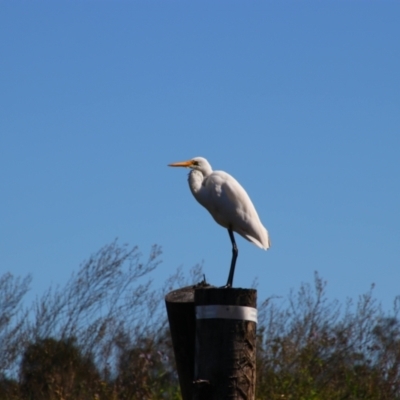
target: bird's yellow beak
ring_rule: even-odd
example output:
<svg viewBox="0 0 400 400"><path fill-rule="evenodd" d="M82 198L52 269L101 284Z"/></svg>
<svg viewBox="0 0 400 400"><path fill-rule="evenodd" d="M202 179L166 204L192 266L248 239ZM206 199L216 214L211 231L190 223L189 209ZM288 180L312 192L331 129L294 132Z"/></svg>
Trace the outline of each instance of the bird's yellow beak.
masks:
<svg viewBox="0 0 400 400"><path fill-rule="evenodd" d="M189 160L187 161L172 163L168 164L168 166L173 167L186 167L188 168L192 166L193 164L193 160Z"/></svg>

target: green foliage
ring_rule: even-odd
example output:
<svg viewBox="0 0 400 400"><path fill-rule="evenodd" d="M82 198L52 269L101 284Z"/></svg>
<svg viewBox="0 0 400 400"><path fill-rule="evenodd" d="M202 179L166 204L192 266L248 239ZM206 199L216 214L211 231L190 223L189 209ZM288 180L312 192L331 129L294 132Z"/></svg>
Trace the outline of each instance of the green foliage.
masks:
<svg viewBox="0 0 400 400"><path fill-rule="evenodd" d="M9 272L0 277L0 361L0 376L5 374L7 370L13 367L21 351L21 347L25 344L27 337L26 333L27 329L26 321L28 312L22 308L21 302L24 296L28 291L31 280L30 276L23 279L13 277Z"/></svg>
<svg viewBox="0 0 400 400"><path fill-rule="evenodd" d="M73 338L62 340L56 340L51 338L47 338L28 345L23 356L20 369L20 382L21 392L25 398L35 398L48 399L59 398L68 399L93 398L98 391L98 387L101 382L100 377L90 355L84 356Z"/></svg>
<svg viewBox="0 0 400 400"><path fill-rule="evenodd" d="M89 258L63 287L51 288L28 309L22 307L21 302L29 287L30 278L20 279L7 274L0 278L0 360L0 400L92 400L181 400L172 347L167 325L163 298L166 292L202 280L201 267L195 267L189 279L179 270L168 280L162 290L154 290L149 276L159 263L160 249L155 245L144 263L137 248L129 248L113 242ZM396 299L392 313L384 313L372 296L373 288L359 298L355 305L349 300L344 306L335 301L328 301L325 291L326 285L316 273L313 285L302 284L297 292L291 292L287 299L267 299L259 308L257 355L257 400L400 400L400 325L399 318L400 300Z"/></svg>
<svg viewBox="0 0 400 400"><path fill-rule="evenodd" d="M350 301L342 312L337 302L328 302L325 293L325 284L316 273L314 288L303 284L297 294L291 293L288 300L289 307L279 308L270 300L265 303L261 310L263 321L259 330L258 353L258 374L257 379L258 399L296 399L309 400L328 399L337 400L341 399L392 400L400 398L400 328L397 317L399 309L398 298L395 303L393 316L386 318L372 296L372 290L360 297L354 311Z"/></svg>
<svg viewBox="0 0 400 400"><path fill-rule="evenodd" d="M159 350L162 346L162 342L155 343L149 337L137 343L135 347L128 349L120 355L118 363L118 377L116 383L122 394L121 399L180 399L178 381L172 369L165 363L170 361L167 355Z"/></svg>

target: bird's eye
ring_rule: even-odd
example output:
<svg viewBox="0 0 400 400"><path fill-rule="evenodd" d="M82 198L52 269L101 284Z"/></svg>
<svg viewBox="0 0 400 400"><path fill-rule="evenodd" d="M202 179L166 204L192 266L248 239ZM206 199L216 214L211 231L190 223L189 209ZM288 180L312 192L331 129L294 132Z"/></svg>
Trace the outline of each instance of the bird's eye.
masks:
<svg viewBox="0 0 400 400"><path fill-rule="evenodd" d="M193 165L196 166L200 165L199 164L199 162L197 161L193 161Z"/></svg>

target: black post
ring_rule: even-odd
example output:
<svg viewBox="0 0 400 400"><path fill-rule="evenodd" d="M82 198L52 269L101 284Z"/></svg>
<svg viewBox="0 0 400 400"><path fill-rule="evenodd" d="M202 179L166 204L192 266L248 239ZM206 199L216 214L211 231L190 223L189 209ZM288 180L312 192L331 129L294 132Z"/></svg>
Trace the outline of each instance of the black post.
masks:
<svg viewBox="0 0 400 400"><path fill-rule="evenodd" d="M213 288L197 288L195 292L196 320L196 337L195 366L193 396L193 400L224 400L232 399L255 400L256 360L256 329L257 317L256 302L257 292L253 289Z"/></svg>
<svg viewBox="0 0 400 400"><path fill-rule="evenodd" d="M181 391L183 400L192 400L192 385L194 374L194 358L195 336L195 319L194 296L194 291L193 286L189 286L168 293L165 299L170 329Z"/></svg>
<svg viewBox="0 0 400 400"><path fill-rule="evenodd" d="M165 299L170 329L170 330L181 391L183 400L192 400L193 396L194 364L195 350L195 325L196 321L195 317L194 294L195 286L188 286L171 292L166 295ZM205 287L210 286L205 283L200 283L196 286Z"/></svg>

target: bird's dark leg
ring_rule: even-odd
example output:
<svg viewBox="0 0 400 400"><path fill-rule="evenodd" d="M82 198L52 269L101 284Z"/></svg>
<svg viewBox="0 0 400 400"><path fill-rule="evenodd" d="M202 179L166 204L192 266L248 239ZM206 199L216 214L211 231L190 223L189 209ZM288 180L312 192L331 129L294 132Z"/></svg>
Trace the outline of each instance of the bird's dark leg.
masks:
<svg viewBox="0 0 400 400"><path fill-rule="evenodd" d="M228 278L226 287L232 287L236 261L238 254L238 249L235 240L233 232L231 228L228 228L228 231L232 245L232 256L231 265Z"/></svg>

